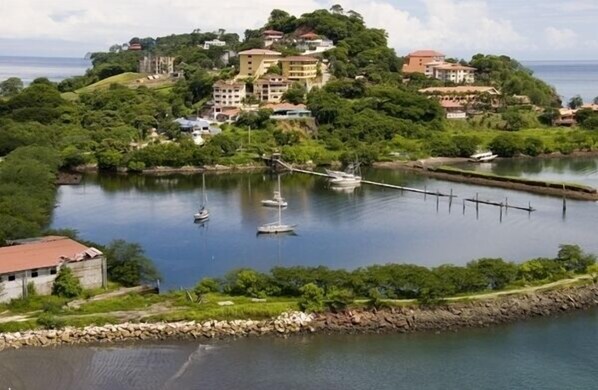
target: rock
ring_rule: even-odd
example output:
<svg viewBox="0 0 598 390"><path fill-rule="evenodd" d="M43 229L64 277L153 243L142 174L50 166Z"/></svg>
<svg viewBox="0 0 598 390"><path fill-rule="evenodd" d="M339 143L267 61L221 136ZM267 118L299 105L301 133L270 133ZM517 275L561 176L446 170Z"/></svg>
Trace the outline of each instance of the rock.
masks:
<svg viewBox="0 0 598 390"><path fill-rule="evenodd" d="M234 305L234 302L230 301L221 301L216 303L220 306L230 306Z"/></svg>

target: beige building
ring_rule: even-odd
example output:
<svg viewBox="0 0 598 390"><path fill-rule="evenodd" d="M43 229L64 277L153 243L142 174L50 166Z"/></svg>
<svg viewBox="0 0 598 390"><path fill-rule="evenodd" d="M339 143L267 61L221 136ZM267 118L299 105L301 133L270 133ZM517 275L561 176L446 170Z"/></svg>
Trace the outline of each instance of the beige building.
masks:
<svg viewBox="0 0 598 390"><path fill-rule="evenodd" d="M107 273L105 256L99 250L84 245L66 237L54 236L49 236L34 239L18 241L12 245L0 248L0 302L5 302L26 296L28 284L32 283L37 293L41 295L51 295L53 284L62 267L68 267L79 280L83 289L91 289L107 286Z"/></svg>
<svg viewBox="0 0 598 390"><path fill-rule="evenodd" d="M476 68L465 66L459 64L449 63L444 63L439 65L438 65L431 68L432 72L432 77L436 79L441 80L445 82L452 82L456 84L471 84L475 82L475 74Z"/></svg>
<svg viewBox="0 0 598 390"><path fill-rule="evenodd" d="M237 82L233 80L220 80L213 84L213 98L215 107L240 107L243 105L243 101L247 95L245 82Z"/></svg>
<svg viewBox="0 0 598 390"><path fill-rule="evenodd" d="M318 75L318 64L319 60L317 58L306 56L293 56L282 58L280 61L282 65L282 72L284 76L290 80L303 81L309 81L315 79Z"/></svg>
<svg viewBox="0 0 598 390"><path fill-rule="evenodd" d="M244 51L238 53L239 57L240 66L238 78L244 78L251 77L258 78L265 74L270 67L277 64L280 58L281 53L275 51L264 49L252 49Z"/></svg>
<svg viewBox="0 0 598 390"><path fill-rule="evenodd" d="M139 65L138 67L139 73L156 74L166 74L168 75L174 73L174 67L175 57L155 56L145 56L139 60Z"/></svg>
<svg viewBox="0 0 598 390"><path fill-rule="evenodd" d="M254 85L254 95L258 98L260 102L267 103L280 103L282 99L283 94L288 90L290 83L286 78L280 75L272 74L268 74L257 80Z"/></svg>

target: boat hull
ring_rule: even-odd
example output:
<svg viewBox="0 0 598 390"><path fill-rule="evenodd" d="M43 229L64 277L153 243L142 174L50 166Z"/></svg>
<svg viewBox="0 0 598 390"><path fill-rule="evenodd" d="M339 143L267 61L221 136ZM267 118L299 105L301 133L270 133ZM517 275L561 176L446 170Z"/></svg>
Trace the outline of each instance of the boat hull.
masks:
<svg viewBox="0 0 598 390"><path fill-rule="evenodd" d="M295 226L289 225L264 225L266 226L261 226L257 228L258 235L259 234L281 234L294 232L295 228Z"/></svg>
<svg viewBox="0 0 598 390"><path fill-rule="evenodd" d="M280 201L270 200L264 200L261 202L262 206L267 207L277 208L278 207L286 208L288 205L289 204L285 201L279 202Z"/></svg>

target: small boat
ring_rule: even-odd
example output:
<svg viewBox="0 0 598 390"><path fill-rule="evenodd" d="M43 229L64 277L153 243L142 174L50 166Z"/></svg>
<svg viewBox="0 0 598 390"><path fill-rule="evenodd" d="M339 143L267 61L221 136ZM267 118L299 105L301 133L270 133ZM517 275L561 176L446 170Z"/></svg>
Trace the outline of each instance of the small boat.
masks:
<svg viewBox="0 0 598 390"><path fill-rule="evenodd" d="M349 165L345 171L339 171L325 170L331 184L337 186L356 186L361 182L362 178L358 173L359 169L359 163L355 163Z"/></svg>
<svg viewBox="0 0 598 390"><path fill-rule="evenodd" d="M203 202L201 206L197 213L194 214L194 220L197 222L206 221L209 217L210 214L208 209L207 208L207 195L205 192L205 174L202 174L202 194Z"/></svg>
<svg viewBox="0 0 598 390"><path fill-rule="evenodd" d="M280 207L285 208L289 205L288 204L282 196L281 193L280 178L280 174L278 177L278 190L273 192L273 199L263 200L262 199L261 204L265 207Z"/></svg>
<svg viewBox="0 0 598 390"><path fill-rule="evenodd" d="M290 233L294 232L296 225L290 225L282 223L282 209L283 207L281 201L278 204L278 221L276 222L269 223L262 225L257 228L257 234L277 234ZM279 182L279 195L280 193L280 180Z"/></svg>
<svg viewBox="0 0 598 390"><path fill-rule="evenodd" d="M497 155L496 155L491 152L481 152L483 153L478 153L471 156L470 155L469 161L472 162L489 162L497 158L499 156Z"/></svg>

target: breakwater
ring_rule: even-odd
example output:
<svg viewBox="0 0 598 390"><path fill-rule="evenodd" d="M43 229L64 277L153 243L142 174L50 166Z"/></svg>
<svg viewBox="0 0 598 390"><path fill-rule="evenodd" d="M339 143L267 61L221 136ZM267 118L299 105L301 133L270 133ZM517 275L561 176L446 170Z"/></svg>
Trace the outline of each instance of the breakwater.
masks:
<svg viewBox="0 0 598 390"><path fill-rule="evenodd" d="M562 197L579 200L589 200L594 201L598 200L598 190L593 187L570 183L560 183L497 175L464 170L443 166L425 166L410 164L395 165L400 169L420 174L442 180L464 183L523 191L546 195Z"/></svg>
<svg viewBox="0 0 598 390"><path fill-rule="evenodd" d="M532 293L524 295L505 296L484 300L451 303L430 308L417 307L393 307L379 310L371 309L349 310L337 313L308 314L300 312L289 312L268 320L240 320L196 322L190 321L167 323L128 323L80 328L68 328L57 330L38 330L0 334L0 350L30 346L46 347L62 345L96 343L111 343L129 341L179 339L213 339L272 335L283 336L304 333L402 333L422 331L449 331L463 328L484 327L518 321L534 317L549 316L598 306L598 285L587 285Z"/></svg>

